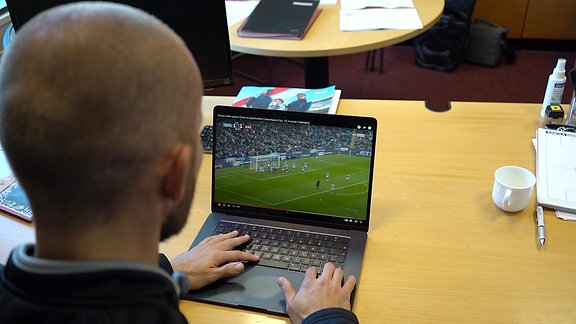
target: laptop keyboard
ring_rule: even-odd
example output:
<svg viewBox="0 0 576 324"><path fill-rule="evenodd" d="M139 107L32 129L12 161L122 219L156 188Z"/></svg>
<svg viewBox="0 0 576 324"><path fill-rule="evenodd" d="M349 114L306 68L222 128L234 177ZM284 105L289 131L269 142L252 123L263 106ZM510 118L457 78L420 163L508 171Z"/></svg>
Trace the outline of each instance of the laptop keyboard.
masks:
<svg viewBox="0 0 576 324"><path fill-rule="evenodd" d="M341 268L344 264L350 239L349 237L339 236L303 231L235 222L227 221L220 221L213 235L229 233L236 230L242 235L248 234L250 238L249 242L239 247L239 249L256 255L260 257L259 265L301 272L305 272L310 266L315 266L321 272L325 263L330 262Z"/></svg>

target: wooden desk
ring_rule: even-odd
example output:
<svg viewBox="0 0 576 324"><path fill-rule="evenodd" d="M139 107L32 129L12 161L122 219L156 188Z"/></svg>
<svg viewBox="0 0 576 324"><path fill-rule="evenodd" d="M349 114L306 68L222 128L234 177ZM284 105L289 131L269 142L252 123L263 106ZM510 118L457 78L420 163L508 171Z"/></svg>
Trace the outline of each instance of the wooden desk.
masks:
<svg viewBox="0 0 576 324"><path fill-rule="evenodd" d="M538 104L453 102L451 111L439 113L426 110L422 101L341 100L338 113L374 116L379 120L373 205L369 237L354 310L363 323L576 323L574 303L576 299L576 223L561 221L549 210L545 211L547 240L545 248L538 247L532 204L522 212L511 214L498 210L491 200L494 170L503 165L519 165L534 171L535 158L531 140L535 135L540 108ZM205 155L188 224L181 234L160 245L161 251L172 257L187 249L209 212L210 188L210 155ZM180 307L192 323L285 323L286 318L183 300ZM4 262L12 246L32 239L33 228L9 217L0 217L0 262ZM216 104L231 104L232 97L210 97L205 99L205 124L210 122L210 108Z"/></svg>
<svg viewBox="0 0 576 324"><path fill-rule="evenodd" d="M422 33L434 25L442 14L444 7L444 0L413 0L422 21L424 28L417 30L378 30L351 32L342 32L339 28L339 17L340 3L333 5L320 5L322 12L318 17L302 40L280 40L238 37L237 30L242 22L237 23L229 28L231 50L241 53L266 56L281 57L300 57L305 58L305 80L307 88L321 88L329 85L328 68L328 56L351 54L377 49L396 44L410 39Z"/></svg>

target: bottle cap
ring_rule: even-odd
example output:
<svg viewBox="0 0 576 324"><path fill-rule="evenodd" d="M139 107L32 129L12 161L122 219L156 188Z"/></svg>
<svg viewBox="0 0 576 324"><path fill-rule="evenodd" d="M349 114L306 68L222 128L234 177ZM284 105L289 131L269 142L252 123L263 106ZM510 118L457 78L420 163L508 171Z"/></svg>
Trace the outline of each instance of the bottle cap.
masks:
<svg viewBox="0 0 576 324"><path fill-rule="evenodd" d="M558 78L564 77L565 73L566 59L562 58L559 58L557 61L556 67L554 69L554 75Z"/></svg>

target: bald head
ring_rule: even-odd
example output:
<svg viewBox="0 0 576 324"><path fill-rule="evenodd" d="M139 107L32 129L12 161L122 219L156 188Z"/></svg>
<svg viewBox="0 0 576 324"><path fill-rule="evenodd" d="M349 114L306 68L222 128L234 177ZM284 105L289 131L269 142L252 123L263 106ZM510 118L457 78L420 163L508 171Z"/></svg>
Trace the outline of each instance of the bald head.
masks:
<svg viewBox="0 0 576 324"><path fill-rule="evenodd" d="M200 73L188 49L178 36L157 19L141 11L122 5L97 2L87 2L61 6L43 13L28 22L20 29L2 61L0 80L0 138L15 172L30 198L34 213L66 214L88 212L100 207L104 214L107 207L132 199L150 187L146 177L157 156L180 143L198 146L198 130L200 119L200 103L202 92Z"/></svg>

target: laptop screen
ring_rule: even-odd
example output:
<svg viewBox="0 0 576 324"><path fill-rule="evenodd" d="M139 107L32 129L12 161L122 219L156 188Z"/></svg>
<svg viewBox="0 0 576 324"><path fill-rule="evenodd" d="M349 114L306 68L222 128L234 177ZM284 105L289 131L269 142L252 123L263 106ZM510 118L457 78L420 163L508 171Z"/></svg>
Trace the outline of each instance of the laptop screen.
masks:
<svg viewBox="0 0 576 324"><path fill-rule="evenodd" d="M317 114L218 106L214 111L214 131L212 205L214 211L229 212L249 216L280 219L330 225L337 227L367 229L369 218L377 120L366 117Z"/></svg>

